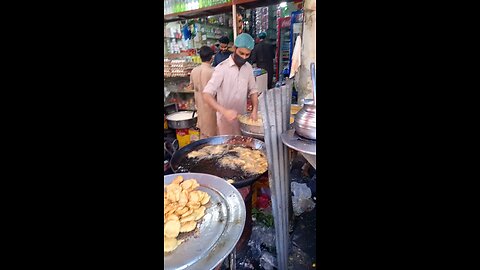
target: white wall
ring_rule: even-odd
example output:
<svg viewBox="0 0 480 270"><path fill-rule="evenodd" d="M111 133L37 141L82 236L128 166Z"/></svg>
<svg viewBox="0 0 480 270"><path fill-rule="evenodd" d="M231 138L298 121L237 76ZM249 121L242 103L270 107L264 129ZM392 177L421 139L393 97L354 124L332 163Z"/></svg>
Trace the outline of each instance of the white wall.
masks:
<svg viewBox="0 0 480 270"><path fill-rule="evenodd" d="M298 76L295 76L295 81L298 92L298 97L299 103L302 98L313 98L312 91L312 83L310 69L310 63L315 63L315 69L318 70L318 66L316 64L316 0L305 0L304 5L304 22L303 29L302 42L301 67L300 65ZM318 79L317 81L317 87L318 85Z"/></svg>

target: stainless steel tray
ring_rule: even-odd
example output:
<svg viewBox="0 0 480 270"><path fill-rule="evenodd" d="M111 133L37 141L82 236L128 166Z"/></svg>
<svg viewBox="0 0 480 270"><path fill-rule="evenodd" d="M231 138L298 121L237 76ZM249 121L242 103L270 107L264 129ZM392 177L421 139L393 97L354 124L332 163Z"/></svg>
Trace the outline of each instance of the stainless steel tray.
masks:
<svg viewBox="0 0 480 270"><path fill-rule="evenodd" d="M300 152L303 153L316 156L316 142L317 141L313 140L306 139L297 135L294 129L290 129L281 134L281 138L284 144L290 148L291 148Z"/></svg>
<svg viewBox="0 0 480 270"><path fill-rule="evenodd" d="M212 269L224 260L232 251L240 238L244 228L246 216L245 204L240 194L235 187L230 184L223 179L212 175L196 173L178 173L164 176L164 184L170 184L176 176L182 175L185 180L193 178L201 185L197 189L208 193L211 197L209 202L206 206L206 213L197 227L198 232L198 236L191 235L178 247L173 251L168 253L164 253L164 270L180 270L184 269L193 270L207 270Z"/></svg>

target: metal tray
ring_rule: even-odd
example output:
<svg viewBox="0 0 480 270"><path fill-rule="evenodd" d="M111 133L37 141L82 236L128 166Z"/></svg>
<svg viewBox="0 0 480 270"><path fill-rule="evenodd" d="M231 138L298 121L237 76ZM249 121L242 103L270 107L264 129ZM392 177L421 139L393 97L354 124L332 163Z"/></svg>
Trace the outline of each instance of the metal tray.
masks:
<svg viewBox="0 0 480 270"><path fill-rule="evenodd" d="M308 139L298 136L294 129L290 129L281 134L281 138L284 144L290 148L291 148L300 152L303 153L316 156L316 140L312 140Z"/></svg>
<svg viewBox="0 0 480 270"><path fill-rule="evenodd" d="M178 247L173 251L168 253L164 253L164 270L180 270L184 269L193 270L206 270L213 269L225 259L232 251L240 238L244 228L246 217L245 203L236 188L221 178L212 175L196 173L179 173L164 176L164 184L170 184L176 176L182 175L185 180L193 178L200 184L199 190L206 192L211 196L204 216L199 223L197 228L198 232L198 236L191 235Z"/></svg>

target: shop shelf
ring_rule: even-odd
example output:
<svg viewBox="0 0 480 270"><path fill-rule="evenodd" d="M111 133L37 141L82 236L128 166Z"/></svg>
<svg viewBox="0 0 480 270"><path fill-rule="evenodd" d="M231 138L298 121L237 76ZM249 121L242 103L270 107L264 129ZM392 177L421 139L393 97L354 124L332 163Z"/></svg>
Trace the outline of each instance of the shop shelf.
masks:
<svg viewBox="0 0 480 270"><path fill-rule="evenodd" d="M188 19L209 16L214 15L231 12L233 4L242 6L244 5L251 4L259 2L264 2L257 0L232 0L232 2L226 3L221 4L204 8L177 13L170 14L164 15L164 22L169 22Z"/></svg>

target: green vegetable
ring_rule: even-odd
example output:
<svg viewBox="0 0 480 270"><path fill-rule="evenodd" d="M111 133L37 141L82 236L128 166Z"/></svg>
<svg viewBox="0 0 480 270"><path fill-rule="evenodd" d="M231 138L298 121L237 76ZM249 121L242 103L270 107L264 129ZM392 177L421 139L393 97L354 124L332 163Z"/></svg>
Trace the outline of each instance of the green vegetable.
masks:
<svg viewBox="0 0 480 270"><path fill-rule="evenodd" d="M268 227L274 227L274 222L273 217L272 215L268 213L264 213L264 212L255 208L252 208L252 212L253 218L254 216L256 220Z"/></svg>

